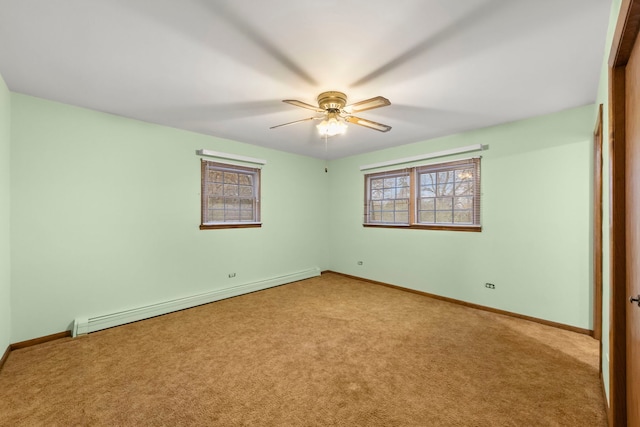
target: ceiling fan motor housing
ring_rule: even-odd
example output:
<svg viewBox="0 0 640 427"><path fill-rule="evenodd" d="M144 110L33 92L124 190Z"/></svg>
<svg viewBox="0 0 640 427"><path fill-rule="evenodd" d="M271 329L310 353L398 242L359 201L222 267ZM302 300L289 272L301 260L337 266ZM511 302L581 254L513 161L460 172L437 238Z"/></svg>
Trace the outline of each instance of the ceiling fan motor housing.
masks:
<svg viewBox="0 0 640 427"><path fill-rule="evenodd" d="M326 110L340 110L345 107L347 101L347 97L344 93L336 91L328 91L320 94L317 99L319 107Z"/></svg>

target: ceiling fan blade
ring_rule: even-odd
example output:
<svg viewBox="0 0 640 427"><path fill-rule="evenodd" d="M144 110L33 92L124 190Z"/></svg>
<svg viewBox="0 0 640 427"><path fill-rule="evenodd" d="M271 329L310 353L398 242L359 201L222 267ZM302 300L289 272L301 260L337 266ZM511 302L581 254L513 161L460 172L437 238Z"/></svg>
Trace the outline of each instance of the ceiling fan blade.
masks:
<svg viewBox="0 0 640 427"><path fill-rule="evenodd" d="M319 112L325 112L325 110L318 107L319 106L314 106L310 104L305 103L301 101L295 100L283 100L283 102L296 106L308 109Z"/></svg>
<svg viewBox="0 0 640 427"><path fill-rule="evenodd" d="M387 132L391 130L391 126L368 120L353 116L345 116L345 120L349 122L382 132Z"/></svg>
<svg viewBox="0 0 640 427"><path fill-rule="evenodd" d="M291 125L307 121L312 120L319 120L323 118L321 117L311 117L299 120L298 120L291 122L286 123L270 127L270 129L274 129L277 128Z"/></svg>
<svg viewBox="0 0 640 427"><path fill-rule="evenodd" d="M343 109L350 113L355 112L359 112L372 109L392 105L388 99L381 96L376 97L372 98L348 105Z"/></svg>

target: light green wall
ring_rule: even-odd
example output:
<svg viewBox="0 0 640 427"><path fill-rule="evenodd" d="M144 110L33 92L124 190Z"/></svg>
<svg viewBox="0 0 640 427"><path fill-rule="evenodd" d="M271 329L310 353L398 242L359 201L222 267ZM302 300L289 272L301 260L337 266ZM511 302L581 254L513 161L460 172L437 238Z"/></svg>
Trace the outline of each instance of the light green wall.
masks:
<svg viewBox="0 0 640 427"><path fill-rule="evenodd" d="M603 300L602 323L602 376L607 396L609 396L609 349L610 307L610 263L609 230L610 219L609 204L609 138L609 125L608 121L609 113L608 90L609 83L608 70L608 61L616 25L621 5L621 0L613 0L611 10L607 37L605 45L605 50L602 64L600 81L597 99L597 104L603 104L603 220L602 232L603 238Z"/></svg>
<svg viewBox="0 0 640 427"><path fill-rule="evenodd" d="M123 118L13 93L12 98L11 205L12 219L12 343L66 330L75 316L103 314L278 276L314 267L327 268L327 203L328 180L323 161ZM194 151L201 148L262 158L268 161L262 172L262 228L200 231L200 159ZM238 273L235 279L227 278L230 272Z"/></svg>
<svg viewBox="0 0 640 427"><path fill-rule="evenodd" d="M587 329L591 328L592 289L590 282L590 165L594 105L526 120L334 161L325 175L323 161L141 122L12 93L11 139L12 287L12 343L68 329L73 318L117 311L259 280L317 266ZM359 165L480 143L490 147L482 153L483 233L362 228L363 178ZM199 230L199 159L194 152L202 148L264 158L269 161L263 170L263 229ZM485 289L484 282L496 283L496 290ZM226 277L236 271L236 280Z"/></svg>
<svg viewBox="0 0 640 427"><path fill-rule="evenodd" d="M331 163L330 219L331 269L342 272L491 307L587 329L591 329L592 289L590 281L590 167L594 106L590 105L550 115L338 160ZM441 231L364 228L362 224L364 181L358 166L482 143L490 147L482 153L482 233ZM496 290L485 289L485 282L495 283ZM469 157L477 154L464 154L444 159Z"/></svg>
<svg viewBox="0 0 640 427"><path fill-rule="evenodd" d="M1 75L0 78L0 358L11 341L11 313L10 298L11 292L10 283L10 170L10 94Z"/></svg>

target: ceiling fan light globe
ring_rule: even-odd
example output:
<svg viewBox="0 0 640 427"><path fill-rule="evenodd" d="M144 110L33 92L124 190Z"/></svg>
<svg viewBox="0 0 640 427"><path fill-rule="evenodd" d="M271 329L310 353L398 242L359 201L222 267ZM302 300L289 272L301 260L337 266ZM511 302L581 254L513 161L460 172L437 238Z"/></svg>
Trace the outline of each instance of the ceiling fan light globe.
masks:
<svg viewBox="0 0 640 427"><path fill-rule="evenodd" d="M316 126L319 132L320 136L327 136L329 137L345 133L348 125L344 122L334 117L324 120Z"/></svg>

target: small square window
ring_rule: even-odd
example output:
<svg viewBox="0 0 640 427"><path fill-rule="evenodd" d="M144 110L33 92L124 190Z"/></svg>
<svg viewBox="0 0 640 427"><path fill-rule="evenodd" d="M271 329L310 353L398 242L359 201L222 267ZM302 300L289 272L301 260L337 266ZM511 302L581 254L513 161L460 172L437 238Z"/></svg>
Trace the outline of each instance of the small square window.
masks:
<svg viewBox="0 0 640 427"><path fill-rule="evenodd" d="M260 170L256 169L202 160L201 169L201 211L202 215L200 229L257 227L261 226L260 219Z"/></svg>

